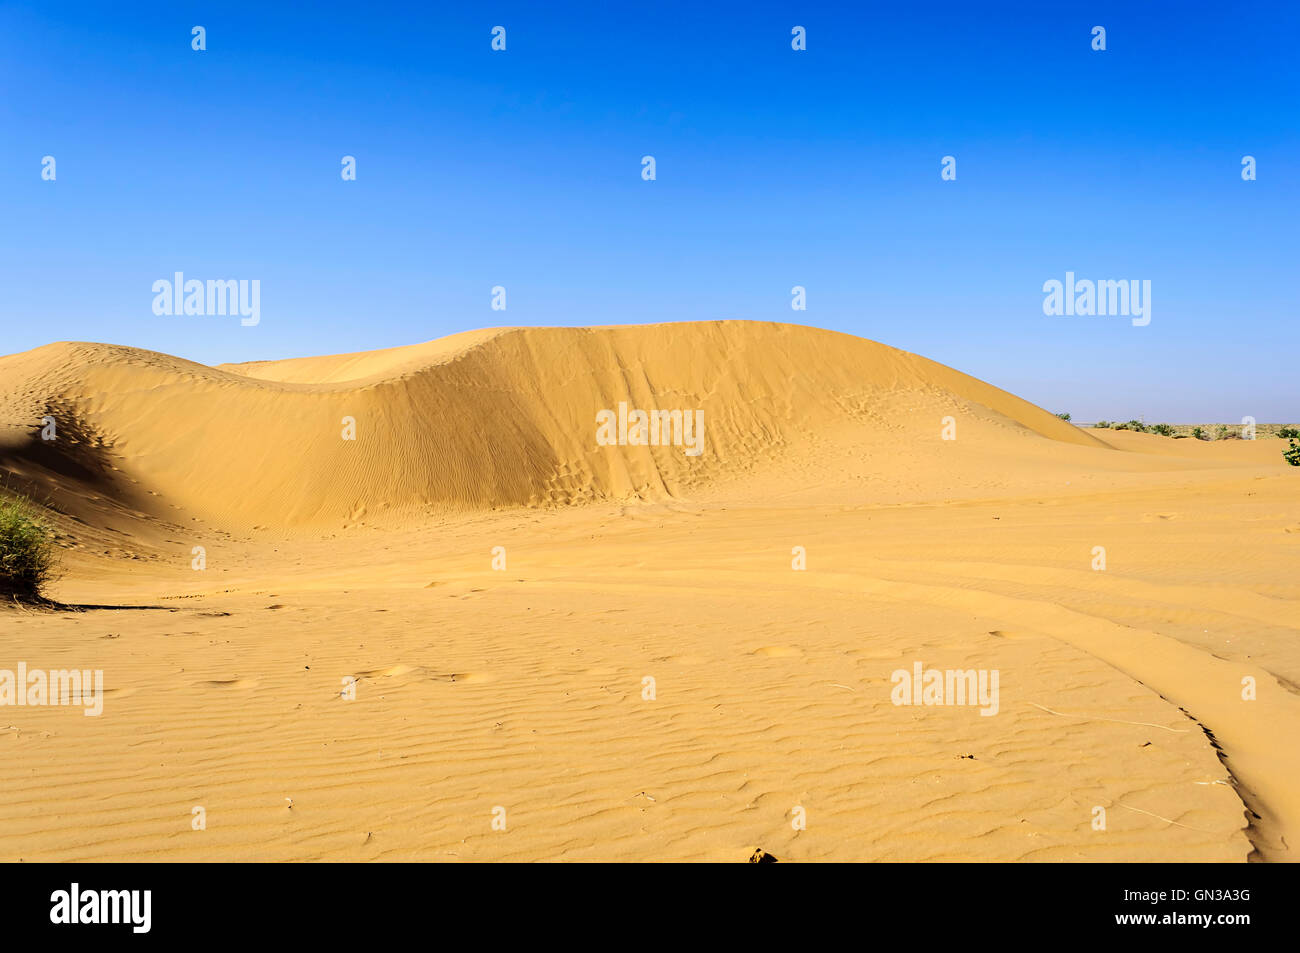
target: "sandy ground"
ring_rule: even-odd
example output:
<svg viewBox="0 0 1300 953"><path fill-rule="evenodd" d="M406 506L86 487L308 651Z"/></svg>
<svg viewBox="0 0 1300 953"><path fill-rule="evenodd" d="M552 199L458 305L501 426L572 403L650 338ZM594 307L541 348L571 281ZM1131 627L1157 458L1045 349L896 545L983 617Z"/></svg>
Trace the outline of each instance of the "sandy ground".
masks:
<svg viewBox="0 0 1300 953"><path fill-rule="evenodd" d="M913 355L814 329L729 322L637 328L478 332L404 350L212 369L133 349L64 343L0 360L0 464L12 485L47 501L66 548L65 573L52 592L64 608L0 608L0 667L102 669L106 693L99 718L72 707L0 707L0 860L587 860L608 859L745 860L759 847L782 860L1294 860L1300 839L1300 493L1276 441L1210 443L1077 429L1008 394ZM671 448L597 447L593 414L623 399L641 406L704 408L708 439L699 461ZM915 665L999 673L999 707L894 705L891 674ZM57 441L36 437L45 413L64 423ZM359 440L341 441L338 419L352 411ZM942 418L955 420L956 440L941 439Z"/></svg>

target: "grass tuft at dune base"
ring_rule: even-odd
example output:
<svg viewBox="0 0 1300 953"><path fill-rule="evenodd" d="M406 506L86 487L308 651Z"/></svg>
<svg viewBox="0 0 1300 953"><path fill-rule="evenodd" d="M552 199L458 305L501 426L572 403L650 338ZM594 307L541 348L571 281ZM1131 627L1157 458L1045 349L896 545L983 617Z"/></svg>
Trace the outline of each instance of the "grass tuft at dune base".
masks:
<svg viewBox="0 0 1300 953"><path fill-rule="evenodd" d="M51 530L36 514L30 502L22 497L0 498L0 595L25 599L40 598L45 585L51 580L57 561L57 549Z"/></svg>

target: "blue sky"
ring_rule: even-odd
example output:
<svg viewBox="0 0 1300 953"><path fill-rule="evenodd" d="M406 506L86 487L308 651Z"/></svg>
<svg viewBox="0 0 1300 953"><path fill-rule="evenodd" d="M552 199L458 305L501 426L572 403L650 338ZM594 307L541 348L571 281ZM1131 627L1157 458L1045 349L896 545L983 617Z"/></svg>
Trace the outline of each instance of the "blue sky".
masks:
<svg viewBox="0 0 1300 953"><path fill-rule="evenodd" d="M0 3L0 354L70 339L137 345L211 363L383 348L494 325L581 325L731 318L788 321L842 330L930 356L1074 418L1295 422L1300 416L1296 379L1300 81L1294 54L1300 7L1287 3L708 4L314 4L279 11L261 3L36 4ZM261 324L249 328L228 317L155 316L151 284L179 270L188 278L261 280ZM1151 280L1152 323L1138 328L1121 316L1044 316L1042 283L1070 271L1082 278ZM1258 181L1241 180L1241 156L1257 157ZM807 52L790 50L792 26L807 27ZM340 179L341 156L357 157L357 181ZM941 156L956 156L957 180L940 180ZM490 310L492 286L507 288L507 311ZM807 311L790 309L792 286L807 287ZM1107 51L1091 50L1092 26L1107 27ZM657 180L642 181L640 158L656 156ZM490 50L494 25L507 28L507 51ZM192 26L207 28L207 50L191 50ZM42 156L56 157L57 180L41 180Z"/></svg>

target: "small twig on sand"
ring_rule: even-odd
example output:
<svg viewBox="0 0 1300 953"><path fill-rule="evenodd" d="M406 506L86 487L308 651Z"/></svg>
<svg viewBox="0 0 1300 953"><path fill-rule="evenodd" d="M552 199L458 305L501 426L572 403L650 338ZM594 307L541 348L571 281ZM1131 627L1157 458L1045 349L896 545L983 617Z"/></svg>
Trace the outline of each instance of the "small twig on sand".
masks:
<svg viewBox="0 0 1300 953"><path fill-rule="evenodd" d="M1059 712L1038 704L1030 702L1033 706L1051 714L1067 717L1081 718L1087 720L1094 720L1131 725L1156 728L1176 733L1186 733L1192 729L1178 729L1156 724L1122 720L1093 716L1073 714Z"/></svg>
<svg viewBox="0 0 1300 953"><path fill-rule="evenodd" d="M1170 824L1194 831L1212 835L1218 833L1216 832L1193 827L1150 812L1117 802L1118 806L1123 807L1129 810L1155 818Z"/></svg>

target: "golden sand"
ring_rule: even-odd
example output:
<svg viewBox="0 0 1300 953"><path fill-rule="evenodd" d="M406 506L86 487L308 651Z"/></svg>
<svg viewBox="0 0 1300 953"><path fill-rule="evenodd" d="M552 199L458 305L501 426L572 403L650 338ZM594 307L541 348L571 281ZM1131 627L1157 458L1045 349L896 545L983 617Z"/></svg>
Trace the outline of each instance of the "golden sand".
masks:
<svg viewBox="0 0 1300 953"><path fill-rule="evenodd" d="M783 860L1291 860L1300 844L1300 471L1283 465L1281 440L1203 442L1078 428L1006 392L921 357L839 333L772 323L719 322L580 329L498 329L365 354L210 367L135 348L67 342L0 359L0 472L44 503L67 549L53 597L72 608L0 608L0 667L102 669L106 693L99 718L72 707L0 707L0 860L747 859L758 847ZM702 410L705 452L692 458L679 446L599 446L595 415L619 407ZM999 707L894 705L892 674L915 667L999 673ZM59 427L53 442L38 436L46 415Z"/></svg>

